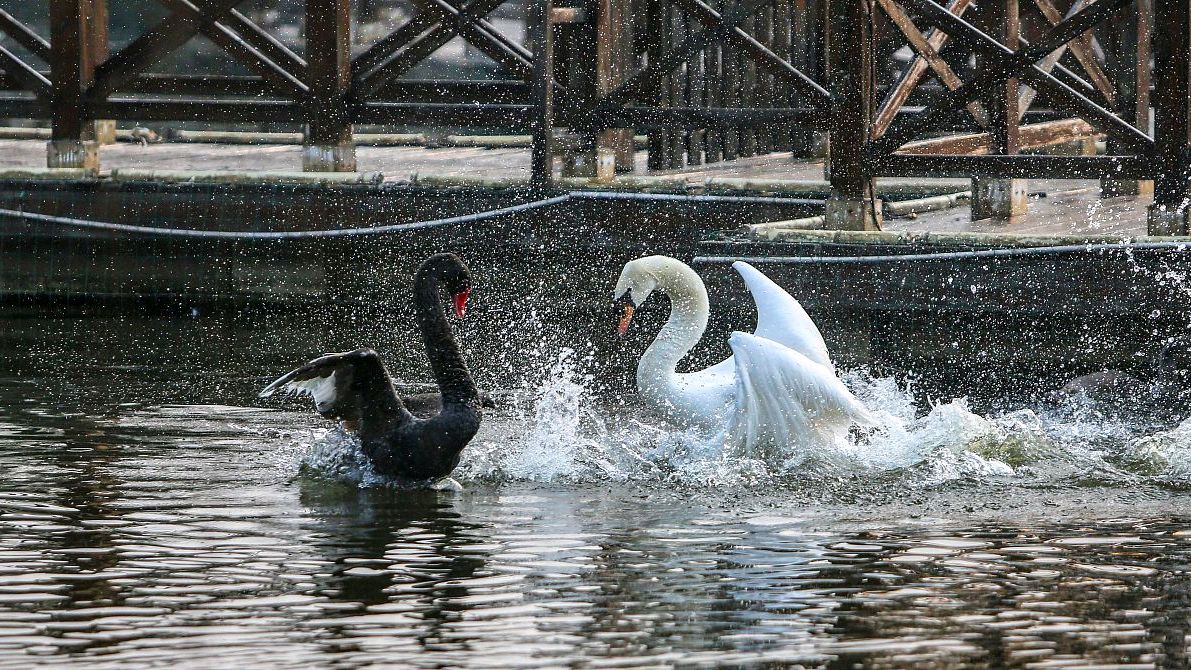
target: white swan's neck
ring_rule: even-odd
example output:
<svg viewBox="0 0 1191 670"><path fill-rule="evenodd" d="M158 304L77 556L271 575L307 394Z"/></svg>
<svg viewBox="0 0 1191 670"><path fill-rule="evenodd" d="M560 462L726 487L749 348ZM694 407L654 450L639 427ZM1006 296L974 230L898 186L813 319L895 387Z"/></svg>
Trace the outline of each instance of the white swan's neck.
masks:
<svg viewBox="0 0 1191 670"><path fill-rule="evenodd" d="M647 395L666 394L676 373L677 364L700 340L707 326L709 315L708 295L703 281L691 268L676 260L668 258L649 269L657 284L657 289L662 291L672 300L670 317L640 360L637 372L638 388Z"/></svg>

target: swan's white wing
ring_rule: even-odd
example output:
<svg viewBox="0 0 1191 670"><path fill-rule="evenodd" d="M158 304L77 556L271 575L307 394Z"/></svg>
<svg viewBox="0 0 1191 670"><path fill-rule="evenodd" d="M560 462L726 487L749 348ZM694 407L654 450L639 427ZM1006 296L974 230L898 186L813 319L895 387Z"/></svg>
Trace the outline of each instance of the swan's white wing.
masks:
<svg viewBox="0 0 1191 670"><path fill-rule="evenodd" d="M755 331L756 335L793 349L812 361L827 366L832 365L824 339L813 321L798 301L765 275L746 262L736 261L732 266L743 278L755 302L758 313L758 323Z"/></svg>
<svg viewBox="0 0 1191 670"><path fill-rule="evenodd" d="M830 367L816 362L799 352L772 341L742 332L734 332L729 340L735 359L735 412L728 426L728 436L731 444L745 453L756 456L783 456L817 450L833 450L844 446L849 427L853 424L874 425L875 421L869 412L838 378Z"/></svg>

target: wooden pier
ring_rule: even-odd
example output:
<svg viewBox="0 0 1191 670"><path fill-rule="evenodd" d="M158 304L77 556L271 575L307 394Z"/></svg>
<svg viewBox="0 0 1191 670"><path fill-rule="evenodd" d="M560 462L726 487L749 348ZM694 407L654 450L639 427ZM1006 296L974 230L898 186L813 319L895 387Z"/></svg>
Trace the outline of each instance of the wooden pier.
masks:
<svg viewBox="0 0 1191 670"><path fill-rule="evenodd" d="M574 193L565 207L468 227L397 236L370 243L205 243L77 230L0 216L0 295L6 302L153 298L183 305L205 300L344 306L384 302L417 255L448 247L471 253L483 274L526 274L499 305L513 310L532 284L565 275L586 302L558 318L598 329L607 281L633 255L660 252L702 262L722 312L716 328L747 327L751 313L722 258L775 258L765 268L804 300L846 362L900 362L968 379L973 355L1005 372L1015 352L1039 342L1031 370L1059 376L1126 360L1149 340L1186 329L1191 312L1182 284L1191 182L1191 0L614 0L417 0L407 21L360 44L348 0L293 0L298 36L270 30L238 0L161 0L162 14L124 39L110 41L107 0L50 0L49 9L0 6L0 118L16 121L0 131L0 209L129 225L251 233L358 228L479 212ZM437 52L458 38L490 62L488 75L418 74ZM168 60L199 35L224 53L237 70L197 73ZM1035 252L976 263L968 252L1116 244L1102 253ZM813 263L818 258L936 254L917 262ZM598 199L609 193L658 197ZM1132 245L1171 244L1134 253Z"/></svg>
<svg viewBox="0 0 1191 670"><path fill-rule="evenodd" d="M957 177L971 179L972 217L1014 219L1028 211L1028 179L1101 179L1106 196L1156 192L1147 227L1155 234L1185 234L1189 165L1189 0L1050 0L937 3L933 0L608 0L532 0L511 6L525 24L525 37L508 35L485 17L507 3L497 0L423 0L407 22L353 54L350 3L346 0L305 0L299 43L289 43L261 28L236 0L162 0L167 14L118 49L111 48L106 0L52 0L48 17L16 9L0 11L0 117L47 120L52 127L45 158L47 166L102 169L113 123L291 124L303 132L298 156L276 149L273 170L354 171L367 156L352 133L362 127L468 128L470 132L529 135L527 180L545 188L560 176L615 181L617 172L690 168L776 153L807 155L829 141L831 194L824 211L827 228L879 229L883 209L874 201L873 180L880 177ZM488 80L416 78L416 68L455 37L492 59L497 75ZM169 55L201 34L249 74L158 72ZM1097 136L1106 142L1100 155L1058 156L1037 151L1043 147ZM634 132L648 138L644 161L631 151Z"/></svg>

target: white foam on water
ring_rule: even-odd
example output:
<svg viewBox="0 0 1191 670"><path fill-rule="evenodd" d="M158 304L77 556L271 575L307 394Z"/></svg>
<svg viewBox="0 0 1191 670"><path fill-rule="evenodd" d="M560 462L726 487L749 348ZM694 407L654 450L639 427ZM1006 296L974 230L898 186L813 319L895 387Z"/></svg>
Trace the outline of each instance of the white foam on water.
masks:
<svg viewBox="0 0 1191 670"><path fill-rule="evenodd" d="M1191 417L1172 429L1129 441L1124 460L1129 464L1131 472L1191 483Z"/></svg>

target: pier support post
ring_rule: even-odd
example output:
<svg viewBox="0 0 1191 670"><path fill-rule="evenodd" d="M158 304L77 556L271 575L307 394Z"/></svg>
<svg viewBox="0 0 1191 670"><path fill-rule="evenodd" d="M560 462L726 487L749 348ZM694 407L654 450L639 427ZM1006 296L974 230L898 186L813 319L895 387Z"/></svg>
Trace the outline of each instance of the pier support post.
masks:
<svg viewBox="0 0 1191 670"><path fill-rule="evenodd" d="M306 125L303 147L303 170L310 172L351 172L356 170L356 158L352 130L349 95L351 80L350 55L350 0L305 0L306 57L310 89L306 107Z"/></svg>
<svg viewBox="0 0 1191 670"><path fill-rule="evenodd" d="M85 96L101 56L100 47L106 52L107 17L106 0L50 0L52 106L52 122L51 139L47 146L47 167L85 168L99 170L99 158L95 124L89 121Z"/></svg>
<svg viewBox="0 0 1191 670"><path fill-rule="evenodd" d="M1191 92L1191 0L1154 0L1155 16L1163 16L1163 29L1155 31L1153 40L1155 141L1162 170L1155 184L1154 201L1149 210L1148 231L1150 235L1183 235L1187 233L1187 213L1191 195L1189 180L1191 176L1191 126L1188 122L1188 97Z"/></svg>
<svg viewBox="0 0 1191 670"><path fill-rule="evenodd" d="M102 0L98 2L92 2L93 18L89 30L92 43L92 55L96 67L106 61L109 55L109 32L110 24L107 0ZM99 119L90 122L84 129L84 133L92 133L95 140L99 146L116 144L116 121L111 119Z"/></svg>
<svg viewBox="0 0 1191 670"><path fill-rule="evenodd" d="M597 0L593 3L597 15L588 19L588 38L594 46L594 71L581 48L571 55L572 71L591 70L586 105L595 105L599 99L622 83L632 67L632 17L629 0ZM615 173L631 172L634 168L633 129L611 128L581 138L579 146L568 151L564 158L562 170L563 177L588 177L597 182L606 183L612 181ZM578 79L571 76L571 88Z"/></svg>
<svg viewBox="0 0 1191 670"><path fill-rule="evenodd" d="M553 0L532 0L527 7L527 27L533 48L533 72L532 91L533 117L530 123L532 143L531 152L531 182L537 187L549 187L553 182L553 126L554 108L553 87L554 59Z"/></svg>
<svg viewBox="0 0 1191 670"><path fill-rule="evenodd" d="M1150 73L1151 35L1153 23L1152 0L1137 0L1135 12L1118 12L1113 20L1111 33L1115 48L1110 51L1117 54L1113 81L1115 90L1117 113L1147 134L1150 128ZM1101 197L1152 195L1155 183L1151 180L1122 179L1103 177L1101 181ZM1111 136L1106 139L1106 154L1117 155L1124 149L1118 140Z"/></svg>
<svg viewBox="0 0 1191 670"><path fill-rule="evenodd" d="M1028 204L1028 180L984 177L974 177L972 181L971 220L978 220L990 218L1009 221L1026 213ZM1010 78L991 92L986 104L989 121L990 146L989 154L1010 155L1018 153L1020 148L1019 131L1020 114L1019 93L1019 80ZM995 37L1007 47L1015 50L1020 47L1020 21L1018 0L994 0L980 8L984 13L984 24L989 35ZM977 69L997 67L998 63L981 63L978 59Z"/></svg>
<svg viewBox="0 0 1191 670"><path fill-rule="evenodd" d="M830 176L831 192L825 207L825 228L840 230L879 230L882 222L881 202L876 199L874 183L865 166L865 149L871 133L874 86L872 39L873 0L830 0L830 19L827 40L831 77Z"/></svg>

